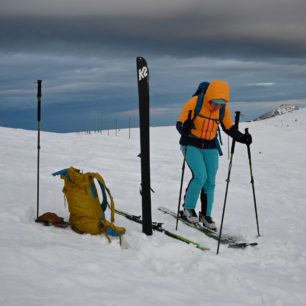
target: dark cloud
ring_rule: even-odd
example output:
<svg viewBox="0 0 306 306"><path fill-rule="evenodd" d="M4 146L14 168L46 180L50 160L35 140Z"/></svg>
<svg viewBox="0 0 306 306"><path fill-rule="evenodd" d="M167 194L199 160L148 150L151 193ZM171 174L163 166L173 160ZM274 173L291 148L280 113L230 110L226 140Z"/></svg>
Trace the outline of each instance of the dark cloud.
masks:
<svg viewBox="0 0 306 306"><path fill-rule="evenodd" d="M16 51L22 47L29 51L58 52L81 52L98 56L101 50L110 52L132 54L137 50L152 55L168 55L178 57L204 56L239 57L249 58L256 57L294 57L303 58L306 50L306 22L303 16L306 8L306 2L298 0L288 1L268 0L264 1L260 0L246 1L242 0L224 1L190 1L184 6L178 1L166 1L162 4L158 2L151 5L149 1L140 2L135 0L126 5L122 0L119 6L116 2L112 5L107 1L91 1L86 5L80 1L69 1L39 1L9 1L2 3L0 24L1 28L0 37L3 43L1 49Z"/></svg>
<svg viewBox="0 0 306 306"><path fill-rule="evenodd" d="M52 127L52 122L58 121L57 128L69 130L88 122L99 122L103 113L112 122L116 116L126 121L129 116L136 118L137 100L135 58L139 54L148 58L151 71L151 98L153 121L174 123L182 103L194 90L198 82L203 80L224 79L229 80L232 90L232 100L241 103L263 103L293 99L305 99L306 77L306 22L304 16L306 2L299 0L286 1L272 0L220 0L216 1L198 0L167 0L161 1L143 0L89 1L73 0L26 0L8 0L0 2L0 69L0 124L7 124L13 113L25 125L24 121L35 108L35 79L43 79L44 107L49 111L44 118ZM24 118L20 115L24 111Z"/></svg>

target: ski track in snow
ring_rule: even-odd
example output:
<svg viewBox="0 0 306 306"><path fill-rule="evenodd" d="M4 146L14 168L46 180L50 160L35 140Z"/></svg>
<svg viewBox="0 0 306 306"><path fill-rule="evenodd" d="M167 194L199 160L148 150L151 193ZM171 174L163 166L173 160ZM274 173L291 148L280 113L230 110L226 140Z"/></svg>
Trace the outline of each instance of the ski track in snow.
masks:
<svg viewBox="0 0 306 306"><path fill-rule="evenodd" d="M216 255L217 242L180 223L178 233L209 247L210 251L205 252L156 232L150 238L141 233L141 226L117 215L115 224L128 228L121 247L115 238L110 245L103 236L78 235L69 229L61 229L35 224L36 210L37 132L0 127L1 198L0 213L0 305L214 305L265 305L269 306L306 305L306 247L305 228L306 212L305 207L306 149L306 108L300 110L267 120L240 124L240 131L248 126L254 139L251 148L261 238L256 238L257 232L246 147L240 144L236 145L223 230L240 235L249 241L257 241L259 246L242 250L231 249L221 244L220 255ZM41 132L40 181L40 213L52 211L67 219L69 215L62 194L63 180L51 175L55 171L72 166L87 171L101 173L111 191L118 209L137 215L141 215L141 201L139 193L140 170L138 129L131 129L131 140L126 129L119 131L117 137L112 130L109 137L106 133L75 133L65 134ZM179 136L174 127L151 128L151 185L156 193L152 193L152 215L154 221L163 222L166 229L175 232L175 220L156 210L160 205L176 211L181 174L182 158L178 144ZM223 134L223 147L224 155L220 160L213 216L219 226L221 218L228 167L227 150L227 136ZM185 190L190 178L190 172L186 166L184 185Z"/></svg>

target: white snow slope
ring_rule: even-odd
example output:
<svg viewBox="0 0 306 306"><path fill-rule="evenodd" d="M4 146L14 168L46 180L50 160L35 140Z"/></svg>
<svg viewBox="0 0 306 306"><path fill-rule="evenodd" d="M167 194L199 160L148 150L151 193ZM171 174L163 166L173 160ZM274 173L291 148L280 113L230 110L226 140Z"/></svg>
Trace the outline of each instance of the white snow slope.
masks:
<svg viewBox="0 0 306 306"><path fill-rule="evenodd" d="M259 246L242 250L231 249L221 244L220 254L216 255L217 242L195 230L179 224L179 233L210 248L205 252L156 232L148 237L142 233L141 226L117 215L116 224L128 228L121 248L116 238L109 244L103 236L78 235L71 230L45 226L35 223L36 207L37 132L0 127L0 200L0 305L140 305L255 305L280 306L306 305L306 210L305 206L306 192L305 184L306 172L306 108L282 116L258 122L241 123L240 130L248 127L253 136L252 157L261 237L257 238L257 233L246 146L241 144L236 145L223 230L240 235L250 241L257 241ZM40 213L48 211L54 212L68 219L69 215L62 194L63 180L51 175L55 171L72 166L88 171L101 173L113 195L117 208L137 215L141 214L141 199L139 193L140 171L138 129L133 129L129 140L128 130L121 130L117 137L112 130L109 136L105 134L67 134L41 133L40 194ZM152 215L154 221L163 222L166 229L175 231L175 220L159 212L156 207L163 206L176 211L180 183L182 159L178 144L179 136L174 127L151 128L151 172L152 188L156 191L152 195ZM222 212L228 167L227 150L227 137L223 134L223 149L225 154L220 160L213 216L219 226ZM186 168L184 190L190 178L190 171Z"/></svg>

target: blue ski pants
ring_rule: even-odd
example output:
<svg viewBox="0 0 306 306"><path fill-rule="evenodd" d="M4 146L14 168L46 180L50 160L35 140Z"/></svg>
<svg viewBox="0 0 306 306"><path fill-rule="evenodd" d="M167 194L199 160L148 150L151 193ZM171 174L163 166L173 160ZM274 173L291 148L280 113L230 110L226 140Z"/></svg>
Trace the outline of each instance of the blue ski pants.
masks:
<svg viewBox="0 0 306 306"><path fill-rule="evenodd" d="M184 204L184 208L189 209L195 209L202 188L204 188L205 192L207 196L207 208L206 215L211 216L214 198L215 185L215 181L219 163L219 154L217 149L202 149L192 146L181 146L181 150L192 173L192 177L186 190Z"/></svg>

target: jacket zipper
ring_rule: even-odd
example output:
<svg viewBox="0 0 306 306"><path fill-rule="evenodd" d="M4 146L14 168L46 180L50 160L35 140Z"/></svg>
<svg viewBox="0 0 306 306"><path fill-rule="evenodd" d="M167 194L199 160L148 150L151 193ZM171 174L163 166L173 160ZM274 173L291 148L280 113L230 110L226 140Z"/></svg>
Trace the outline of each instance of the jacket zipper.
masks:
<svg viewBox="0 0 306 306"><path fill-rule="evenodd" d="M207 122L207 129L205 133L205 137L207 137L209 126L211 118L212 111L210 111L210 114L208 118L209 119L203 120L203 122L201 130L201 137L203 140L201 148L203 149L204 148L204 144L205 138L202 137L203 135L205 123L206 120Z"/></svg>

